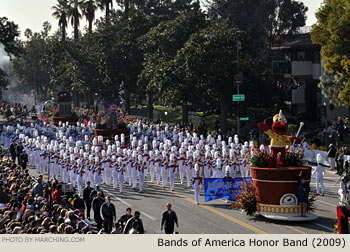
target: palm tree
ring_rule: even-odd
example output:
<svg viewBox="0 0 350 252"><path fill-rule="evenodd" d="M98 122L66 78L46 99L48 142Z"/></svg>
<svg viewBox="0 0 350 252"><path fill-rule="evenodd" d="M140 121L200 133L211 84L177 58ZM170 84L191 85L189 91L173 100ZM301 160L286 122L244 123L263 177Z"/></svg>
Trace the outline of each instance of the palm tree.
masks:
<svg viewBox="0 0 350 252"><path fill-rule="evenodd" d="M79 28L80 20L82 16L79 10L80 9L81 9L83 5L83 1L81 0L70 0L69 5L69 9L68 14L71 21L71 24L74 28L74 39L77 40L79 36Z"/></svg>
<svg viewBox="0 0 350 252"><path fill-rule="evenodd" d="M59 26L61 27L62 31L62 41L65 41L66 39L66 29L68 25L67 18L69 6L68 5L68 1L66 0L58 0L58 3L54 6L52 8L53 11L52 16L54 16L59 22Z"/></svg>
<svg viewBox="0 0 350 252"><path fill-rule="evenodd" d="M113 0L97 0L98 6L101 10L105 10L105 16L107 25L109 22L110 7L110 5L112 9L113 7Z"/></svg>
<svg viewBox="0 0 350 252"><path fill-rule="evenodd" d="M92 28L93 22L95 18L95 12L97 8L97 5L96 5L94 0L88 0L84 2L83 1L82 10L83 14L88 22L89 26L88 27L89 34L93 33L92 32Z"/></svg>

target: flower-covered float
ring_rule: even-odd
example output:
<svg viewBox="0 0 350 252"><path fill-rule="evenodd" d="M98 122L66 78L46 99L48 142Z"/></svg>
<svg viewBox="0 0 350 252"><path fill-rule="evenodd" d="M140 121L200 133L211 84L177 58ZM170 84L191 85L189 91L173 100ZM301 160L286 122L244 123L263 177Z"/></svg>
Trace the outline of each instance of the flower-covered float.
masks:
<svg viewBox="0 0 350 252"><path fill-rule="evenodd" d="M99 116L97 124L95 130L95 136L102 136L106 139L108 138L112 138L116 135L122 135L120 134L128 135L130 134L130 130L127 125L126 121L126 117L122 111L121 113L120 104L120 100L116 99L111 102L105 102L104 104L105 112Z"/></svg>
<svg viewBox="0 0 350 252"><path fill-rule="evenodd" d="M60 121L64 123L68 122L68 124L72 125L76 125L79 119L77 115L72 109L72 99L70 93L68 92L63 91L58 93L58 100L57 98L58 107L53 111L52 122L53 124L58 125Z"/></svg>
<svg viewBox="0 0 350 252"><path fill-rule="evenodd" d="M259 128L265 133L270 136L271 140L270 145L268 149L263 148L257 149L251 159L251 173L254 187L249 189L255 193L256 213L270 219L284 220L289 221L298 221L313 220L318 217L310 212L315 197L306 193L306 197L308 212L303 217L300 206L301 199L300 184L303 180L303 187L309 188L312 167L304 166L302 160L303 155L302 150L294 147L294 144L299 142L298 135L303 124L301 123L296 137L292 136L287 136L288 128L287 120L281 111L273 117L273 122L271 130L266 122L259 123Z"/></svg>

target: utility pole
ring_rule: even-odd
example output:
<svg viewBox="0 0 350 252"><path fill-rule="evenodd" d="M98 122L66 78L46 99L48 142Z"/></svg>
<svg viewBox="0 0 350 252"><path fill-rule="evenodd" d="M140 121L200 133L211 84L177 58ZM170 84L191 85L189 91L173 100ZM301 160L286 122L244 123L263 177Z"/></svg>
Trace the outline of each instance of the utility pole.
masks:
<svg viewBox="0 0 350 252"><path fill-rule="evenodd" d="M237 134L239 137L240 133L240 126L239 109L239 101L237 101L237 109L236 113L237 119L236 118ZM240 56L239 53L241 49L241 42L239 41L237 41L237 70L239 71L240 68L239 57ZM239 87L240 82L242 82L243 81L236 78L235 83L236 81L237 91L237 96L240 92Z"/></svg>

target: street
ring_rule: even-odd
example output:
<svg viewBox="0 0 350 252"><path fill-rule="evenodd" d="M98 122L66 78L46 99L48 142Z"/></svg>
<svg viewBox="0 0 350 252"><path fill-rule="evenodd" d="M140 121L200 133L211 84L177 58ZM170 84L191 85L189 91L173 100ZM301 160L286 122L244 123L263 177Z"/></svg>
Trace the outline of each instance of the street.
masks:
<svg viewBox="0 0 350 252"><path fill-rule="evenodd" d="M145 230L147 234L152 234L163 233L160 229L161 214L165 210L165 206L168 201L172 204L172 208L177 214L179 221L179 228L175 232L191 234L281 234L314 234L331 233L336 223L336 207L338 203L338 194L339 184L334 185L340 176L329 170L324 176L325 195L317 198L314 214L320 216L316 221L308 222L287 222L270 220L261 216L249 217L237 209L231 207L232 204L226 202L220 199L204 203L203 189L201 194L200 205L196 205L194 199L194 193L192 188L188 188L186 184L175 183L175 192L154 183L150 182L149 177L145 177L144 191L141 193L124 183L123 193L119 193L119 188L115 189L111 186L101 185L101 188L106 194L111 196L112 202L116 206L117 218L124 214L127 207L132 208L132 212L136 211L140 211ZM310 184L311 192L315 192L314 175ZM36 176L36 171L33 167L29 167L30 174Z"/></svg>

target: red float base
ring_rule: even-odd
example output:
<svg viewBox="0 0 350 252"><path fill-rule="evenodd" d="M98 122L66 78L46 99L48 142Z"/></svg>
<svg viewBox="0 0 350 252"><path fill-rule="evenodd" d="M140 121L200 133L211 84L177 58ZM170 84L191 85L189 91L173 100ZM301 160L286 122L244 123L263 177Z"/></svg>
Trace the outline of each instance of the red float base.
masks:
<svg viewBox="0 0 350 252"><path fill-rule="evenodd" d="M251 172L256 194L258 213L270 219L289 220L299 220L300 211L298 199L298 177L301 170L302 174L309 186L311 175L311 167L292 167L270 168L251 167ZM309 216L301 220L310 220L318 217L314 215L307 215Z"/></svg>

